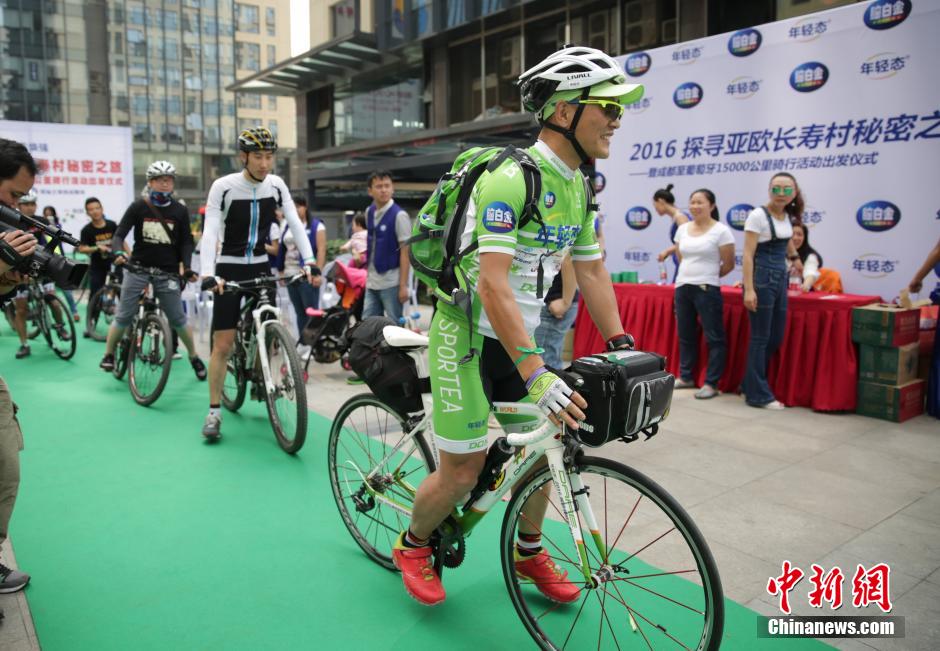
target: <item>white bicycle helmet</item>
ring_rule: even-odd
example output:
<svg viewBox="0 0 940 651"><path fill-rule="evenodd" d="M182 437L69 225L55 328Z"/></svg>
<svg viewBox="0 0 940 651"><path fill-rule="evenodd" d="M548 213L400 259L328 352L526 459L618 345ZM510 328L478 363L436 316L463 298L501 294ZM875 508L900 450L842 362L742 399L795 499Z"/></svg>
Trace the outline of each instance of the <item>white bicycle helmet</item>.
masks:
<svg viewBox="0 0 940 651"><path fill-rule="evenodd" d="M573 136L585 105L579 105L569 129L564 129L547 121L550 116L546 111L555 106L550 100L571 100L577 98L599 97L615 99L625 105L640 100L645 88L640 84L627 84L624 69L611 57L602 51L590 47L569 45L550 55L523 73L518 79L524 110L534 113L542 126L563 133L584 161L588 158L582 147Z"/></svg>
<svg viewBox="0 0 940 651"><path fill-rule="evenodd" d="M175 178L176 174L176 169L174 165L168 161L160 160L152 163L148 168L146 172L146 177L148 181L154 178L165 176L170 176Z"/></svg>
<svg viewBox="0 0 940 651"><path fill-rule="evenodd" d="M37 203L38 197L34 190L31 189L30 191L23 195L18 198L18 204L27 204L31 203L33 204Z"/></svg>

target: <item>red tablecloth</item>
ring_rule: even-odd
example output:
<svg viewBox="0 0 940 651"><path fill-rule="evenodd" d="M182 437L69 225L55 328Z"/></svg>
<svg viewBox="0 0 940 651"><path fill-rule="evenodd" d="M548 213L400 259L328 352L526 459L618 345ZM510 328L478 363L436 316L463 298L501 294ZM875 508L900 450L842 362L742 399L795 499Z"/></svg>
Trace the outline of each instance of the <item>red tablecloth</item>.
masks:
<svg viewBox="0 0 940 651"><path fill-rule="evenodd" d="M803 294L791 292L784 341L779 351L771 360L768 377L776 398L788 406L803 406L824 411L855 410L858 372L856 350L851 338L852 307L879 301L878 296ZM677 331L673 305L674 285L615 284L614 288L624 329L636 338L638 348L667 356L667 370L677 374L679 357ZM719 386L722 391L731 392L738 390L744 375L749 337L749 323L741 289L722 287L724 306L724 323L728 344L727 365ZM573 351L575 358L601 351L605 346L586 309L580 309L576 320ZM707 352L702 339L697 376L699 385L704 381Z"/></svg>

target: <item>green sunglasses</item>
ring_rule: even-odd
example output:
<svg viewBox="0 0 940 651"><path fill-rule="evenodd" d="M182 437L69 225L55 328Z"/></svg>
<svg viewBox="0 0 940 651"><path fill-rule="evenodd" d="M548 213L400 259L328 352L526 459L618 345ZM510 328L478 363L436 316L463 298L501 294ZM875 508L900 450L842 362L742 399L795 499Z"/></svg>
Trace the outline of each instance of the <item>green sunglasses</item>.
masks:
<svg viewBox="0 0 940 651"><path fill-rule="evenodd" d="M773 194L778 196L782 195L786 196L790 196L794 194L794 188L791 186L772 186L771 190Z"/></svg>
<svg viewBox="0 0 940 651"><path fill-rule="evenodd" d="M604 99L579 99L575 98L567 102L571 104L596 105L601 107L604 114L610 121L619 120L625 111L625 107L617 101Z"/></svg>

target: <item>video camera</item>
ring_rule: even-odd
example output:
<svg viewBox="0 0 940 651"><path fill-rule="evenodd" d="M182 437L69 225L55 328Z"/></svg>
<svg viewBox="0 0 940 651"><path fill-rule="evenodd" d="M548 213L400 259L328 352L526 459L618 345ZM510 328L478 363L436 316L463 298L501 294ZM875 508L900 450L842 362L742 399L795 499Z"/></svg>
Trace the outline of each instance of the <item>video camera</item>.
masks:
<svg viewBox="0 0 940 651"><path fill-rule="evenodd" d="M0 232L32 228L41 231L47 238L45 245L38 247L33 254L25 258L13 267L14 270L36 278L43 276L50 278L55 284L64 289L74 289L79 286L88 268L88 264L75 262L53 252L62 242L78 247L81 242L61 229L34 218L28 217L16 210L0 204Z"/></svg>

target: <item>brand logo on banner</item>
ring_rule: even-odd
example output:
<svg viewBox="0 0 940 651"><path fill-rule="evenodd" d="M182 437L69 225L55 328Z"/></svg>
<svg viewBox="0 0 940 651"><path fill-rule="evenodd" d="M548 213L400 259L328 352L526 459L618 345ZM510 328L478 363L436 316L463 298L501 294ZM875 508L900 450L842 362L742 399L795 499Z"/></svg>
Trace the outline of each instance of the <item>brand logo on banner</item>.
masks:
<svg viewBox="0 0 940 651"><path fill-rule="evenodd" d="M860 65L860 73L870 79L879 80L895 76L901 70L905 68L911 55L899 55L893 52L882 52L869 57Z"/></svg>
<svg viewBox="0 0 940 651"><path fill-rule="evenodd" d="M733 205L726 213L726 220L730 227L739 231L743 231L745 222L748 215L755 208L751 204L744 203Z"/></svg>
<svg viewBox="0 0 940 651"><path fill-rule="evenodd" d="M788 32L788 37L803 43L813 41L819 38L827 32L830 20L818 20L810 17L800 20L791 27Z"/></svg>
<svg viewBox="0 0 940 651"><path fill-rule="evenodd" d="M895 272L900 261L890 259L884 255L879 253L867 253L858 256L852 263L852 270L859 273L866 278L883 278Z"/></svg>
<svg viewBox="0 0 940 651"><path fill-rule="evenodd" d="M806 205L802 217L803 224L809 228L812 228L820 223L824 220L826 212L814 208Z"/></svg>
<svg viewBox="0 0 940 651"><path fill-rule="evenodd" d="M602 192L606 186L606 179L605 175L599 172L595 172L594 180L594 184L595 192L598 193Z"/></svg>
<svg viewBox="0 0 940 651"><path fill-rule="evenodd" d="M912 8L912 4L910 0L876 0L867 7L864 16L865 25L872 29L879 30L889 29L903 22L911 12Z"/></svg>
<svg viewBox="0 0 940 651"><path fill-rule="evenodd" d="M695 46L683 47L673 51L671 57L673 61L683 65L693 64L702 56L704 49L704 45L699 45Z"/></svg>
<svg viewBox="0 0 940 651"><path fill-rule="evenodd" d="M651 214L649 210L641 206L635 206L628 210L625 217L626 225L633 230L642 230L647 228L651 222Z"/></svg>
<svg viewBox="0 0 940 651"><path fill-rule="evenodd" d="M554 206L556 199L555 194L551 192L547 192L544 197L544 204L546 208L550 208Z"/></svg>
<svg viewBox="0 0 940 651"><path fill-rule="evenodd" d="M757 29L750 28L737 31L730 38L728 42L728 49L731 54L735 56L742 57L752 54L758 50L762 41L761 33Z"/></svg>
<svg viewBox="0 0 940 651"><path fill-rule="evenodd" d="M679 108L686 109L692 108L698 105L702 100L704 93L702 87L696 83L692 82L686 82L677 87L673 95L674 102Z"/></svg>
<svg viewBox="0 0 940 651"><path fill-rule="evenodd" d="M890 202L882 200L875 200L862 205L858 210L856 216L858 223L863 229L874 232L880 232L890 230L898 224L901 218L901 211L896 205Z"/></svg>
<svg viewBox="0 0 940 651"><path fill-rule="evenodd" d="M639 77L648 72L651 66L651 56L645 52L633 53L628 57L625 63L625 70L627 74L633 77Z"/></svg>
<svg viewBox="0 0 940 651"><path fill-rule="evenodd" d="M812 92L822 87L827 81L829 77L829 70L824 64L813 61L798 65L792 72L790 76L790 84L793 89L802 92Z"/></svg>
<svg viewBox="0 0 940 651"><path fill-rule="evenodd" d="M641 267L650 262L651 258L651 254L650 251L637 247L631 247L624 252L624 259L628 267L637 268Z"/></svg>
<svg viewBox="0 0 940 651"><path fill-rule="evenodd" d="M760 89L763 80L758 80L751 77L744 76L733 79L726 87L726 93L736 99L747 99L755 95Z"/></svg>

